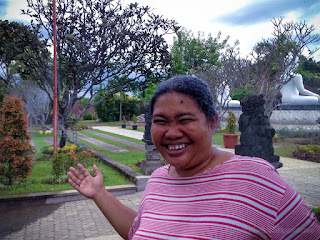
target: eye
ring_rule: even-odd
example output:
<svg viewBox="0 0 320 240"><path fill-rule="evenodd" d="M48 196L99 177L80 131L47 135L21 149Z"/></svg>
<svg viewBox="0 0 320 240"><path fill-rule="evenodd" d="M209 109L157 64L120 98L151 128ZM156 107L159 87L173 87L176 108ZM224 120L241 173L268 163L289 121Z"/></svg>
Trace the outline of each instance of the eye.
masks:
<svg viewBox="0 0 320 240"><path fill-rule="evenodd" d="M154 119L152 123L155 124L163 125L167 124L167 121L163 119Z"/></svg>
<svg viewBox="0 0 320 240"><path fill-rule="evenodd" d="M188 118L182 118L184 119L180 119L179 122L181 124L186 124L192 121L194 119Z"/></svg>

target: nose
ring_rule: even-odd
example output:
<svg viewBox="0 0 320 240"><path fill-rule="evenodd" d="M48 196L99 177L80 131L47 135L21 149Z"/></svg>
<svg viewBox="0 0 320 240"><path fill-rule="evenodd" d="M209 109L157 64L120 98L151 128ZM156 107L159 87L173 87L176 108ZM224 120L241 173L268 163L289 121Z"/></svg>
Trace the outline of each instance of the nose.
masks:
<svg viewBox="0 0 320 240"><path fill-rule="evenodd" d="M178 125L173 124L169 126L165 134L165 137L169 139L178 139L182 137L183 135L182 131L180 130Z"/></svg>

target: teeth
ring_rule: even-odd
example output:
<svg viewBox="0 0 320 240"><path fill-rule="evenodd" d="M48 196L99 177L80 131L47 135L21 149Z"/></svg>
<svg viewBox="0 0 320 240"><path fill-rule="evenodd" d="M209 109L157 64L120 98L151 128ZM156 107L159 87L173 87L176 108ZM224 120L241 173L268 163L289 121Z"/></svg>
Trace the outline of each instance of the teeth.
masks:
<svg viewBox="0 0 320 240"><path fill-rule="evenodd" d="M171 151L178 150L180 150L186 147L188 145L186 144L182 144L180 145L168 145L168 149Z"/></svg>

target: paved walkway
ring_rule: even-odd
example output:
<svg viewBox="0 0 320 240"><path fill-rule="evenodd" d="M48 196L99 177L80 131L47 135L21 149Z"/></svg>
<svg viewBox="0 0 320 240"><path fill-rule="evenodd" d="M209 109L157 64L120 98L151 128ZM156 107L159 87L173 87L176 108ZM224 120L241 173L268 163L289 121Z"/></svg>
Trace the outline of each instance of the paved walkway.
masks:
<svg viewBox="0 0 320 240"><path fill-rule="evenodd" d="M88 142L103 148L104 149L108 150L112 152L128 152L128 150L120 147L115 146L111 144L106 143L102 141L92 138L80 133L77 133L78 138L80 138Z"/></svg>
<svg viewBox="0 0 320 240"><path fill-rule="evenodd" d="M19 240L44 239L46 240L57 239L80 240L78 239L100 240L104 239L111 240L116 240L121 239L117 233L112 228L100 211L91 200L83 200L59 204L55 204L33 207L23 207L16 209L10 209L6 210L0 214L0 238L7 240ZM281 158L280 160L284 166L278 170L279 174L287 180L291 186L293 186L302 197L309 207L320 207L320 186L319 182L320 170L320 163L316 163L288 158ZM135 193L117 197L121 202L130 207L137 210L143 192ZM117 131L113 133L121 134L139 139L144 133L112 127L98 127L110 130L108 132ZM234 149L223 149L233 153ZM130 136L130 131L134 134Z"/></svg>
<svg viewBox="0 0 320 240"><path fill-rule="evenodd" d="M145 150L145 145L143 144L134 143L134 142L122 139L115 137L110 136L106 134L101 133L89 130L84 130L87 132L101 137L109 139L115 141L120 142L124 144L132 147L138 150Z"/></svg>
<svg viewBox="0 0 320 240"><path fill-rule="evenodd" d="M142 140L143 138L144 133L142 132L130 130L118 127L106 126L95 126L91 127L94 129L98 129L103 131L117 134L133 138L137 139Z"/></svg>

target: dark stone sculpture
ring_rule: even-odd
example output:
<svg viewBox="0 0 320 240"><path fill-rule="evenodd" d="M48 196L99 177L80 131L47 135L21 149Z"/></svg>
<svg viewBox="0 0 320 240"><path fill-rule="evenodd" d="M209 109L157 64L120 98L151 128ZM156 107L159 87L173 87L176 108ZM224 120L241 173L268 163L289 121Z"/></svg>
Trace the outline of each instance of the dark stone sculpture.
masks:
<svg viewBox="0 0 320 240"><path fill-rule="evenodd" d="M240 145L235 145L235 153L244 156L259 157L264 159L271 163L274 167L278 168L282 167L282 163L279 160L279 156L274 155L274 149L272 143L273 136L275 135L275 130L271 127L267 117L264 116L264 105L265 101L262 95L252 95L240 101L242 109L242 113L238 121L239 127L241 133L240 138Z"/></svg>

